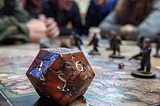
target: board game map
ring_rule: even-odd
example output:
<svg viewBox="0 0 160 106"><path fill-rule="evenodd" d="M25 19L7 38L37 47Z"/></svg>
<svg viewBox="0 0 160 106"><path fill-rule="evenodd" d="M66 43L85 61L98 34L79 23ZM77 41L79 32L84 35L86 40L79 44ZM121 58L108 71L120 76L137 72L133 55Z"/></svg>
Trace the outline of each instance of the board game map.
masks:
<svg viewBox="0 0 160 106"><path fill-rule="evenodd" d="M157 104L160 103L160 69L153 67L152 70L156 74L157 78L155 79L143 79L135 78L130 75L132 71L135 71L139 66L139 61L128 61L128 58L122 60L109 58L108 56L111 52L105 50L108 45L107 42L102 40L100 43L100 51L102 55L98 56L92 56L88 55L88 53L92 47L82 46L83 51L96 74L96 75L88 90L84 96L87 102L84 106L145 106L153 104ZM33 60L36 56L39 50L39 44L25 44L21 45L0 47L0 93L2 97L0 95L0 106L47 106L42 103L47 101L42 101L36 92L27 78L25 74ZM122 51L122 54L129 57L133 55L138 52L138 48L136 46L129 43L128 44L124 43ZM125 65L125 69L118 69L118 64L123 62ZM58 39L53 43L54 47L58 47ZM128 48L130 49L128 52ZM77 105L72 105L75 106Z"/></svg>

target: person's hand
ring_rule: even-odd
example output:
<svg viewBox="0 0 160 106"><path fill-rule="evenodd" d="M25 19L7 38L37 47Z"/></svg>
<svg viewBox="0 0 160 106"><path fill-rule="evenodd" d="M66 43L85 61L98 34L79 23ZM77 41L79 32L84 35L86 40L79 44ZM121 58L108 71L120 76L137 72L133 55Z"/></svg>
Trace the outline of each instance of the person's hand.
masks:
<svg viewBox="0 0 160 106"><path fill-rule="evenodd" d="M46 32L48 37L50 38L54 38L58 36L59 36L59 34L60 32L56 22L53 18L46 18L46 16L42 14L40 15L39 16L39 20L40 20L45 23L47 30Z"/></svg>
<svg viewBox="0 0 160 106"><path fill-rule="evenodd" d="M126 25L125 25L120 28L120 32L122 36L125 36L134 31L135 27L135 26L128 24Z"/></svg>
<svg viewBox="0 0 160 106"><path fill-rule="evenodd" d="M31 20L27 22L27 26L29 31L29 40L32 42L39 42L41 38L42 39L43 39L47 37L46 30L47 32L47 29L45 23L40 20L34 19Z"/></svg>
<svg viewBox="0 0 160 106"><path fill-rule="evenodd" d="M50 38L54 38L58 36L59 36L60 32L56 22L53 18L48 18L46 21L47 32L47 36Z"/></svg>
<svg viewBox="0 0 160 106"><path fill-rule="evenodd" d="M47 32L46 32L48 37L50 38L54 38L58 36L59 36L59 34L60 32L56 22L53 18L46 18L46 16L45 15L41 15L40 14L39 19L46 24Z"/></svg>

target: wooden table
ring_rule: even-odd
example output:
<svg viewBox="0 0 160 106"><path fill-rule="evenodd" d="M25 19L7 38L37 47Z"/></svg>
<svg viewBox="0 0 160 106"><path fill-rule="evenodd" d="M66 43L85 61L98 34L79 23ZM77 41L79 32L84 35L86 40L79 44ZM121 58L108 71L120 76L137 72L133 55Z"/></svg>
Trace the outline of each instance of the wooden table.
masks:
<svg viewBox="0 0 160 106"><path fill-rule="evenodd" d="M147 104L151 104L160 102L157 98L160 98L160 70L153 68L157 75L157 79L152 80L148 80L133 78L130 74L130 70L134 70L138 67L137 63L133 61L134 64L128 63L127 59L123 61L126 65L126 70L119 70L116 68L118 62L121 62L121 60L112 60L107 57L112 52L104 50L109 46L106 40L100 40L100 46L99 50L101 51L102 55L98 57L92 57L88 56L88 52L92 49L92 47L82 46L82 48L90 63L95 71L96 76L85 96L87 99L87 104L92 106L106 105L129 106L132 104L134 106L140 105L141 106L146 106ZM0 83L1 81L0 88L0 93L5 94L9 101L16 106L33 106L33 104L36 104L35 106L39 106L35 102L39 99L39 97L30 83L26 77L25 74L28 68L37 54L39 50L39 44L28 43L30 44L15 45L9 46L0 46ZM122 47L121 45L122 53L120 53L128 58L139 52L139 48L135 44L135 42L128 42L124 41ZM156 67L160 67L160 59L152 58L152 65ZM53 41L53 47L59 47L60 43L59 40L61 39L57 39ZM77 106L75 105L85 106L86 104L80 105L77 101L70 105L73 106ZM83 39L86 46L88 44L86 36ZM99 61L102 65L97 65ZM155 52L154 48L152 54L154 54ZM0 106L2 103L0 100Z"/></svg>

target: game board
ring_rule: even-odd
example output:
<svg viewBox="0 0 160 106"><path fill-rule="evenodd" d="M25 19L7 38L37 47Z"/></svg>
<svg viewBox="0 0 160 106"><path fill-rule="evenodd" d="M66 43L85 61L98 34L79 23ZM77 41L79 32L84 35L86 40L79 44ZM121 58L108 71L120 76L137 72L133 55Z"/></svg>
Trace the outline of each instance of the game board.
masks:
<svg viewBox="0 0 160 106"><path fill-rule="evenodd" d="M101 41L100 43L102 55L100 56L89 56L88 53L91 47L83 46L82 48L87 57L89 62L94 70L96 75L91 85L85 95L86 101L87 101L86 106L145 106L151 104L160 103L160 70L153 67L152 69L155 74L156 72L157 78L155 79L141 79L135 78L130 75L131 71L135 70L139 67L139 63L136 61L128 61L128 59L119 60L117 59L112 59L108 57L107 52L109 55L108 51L105 51L106 43L105 41ZM34 58L37 54L39 50L39 45L33 44L24 44L26 45L16 46L0 47L0 85L0 92L6 97L5 99L9 102L0 101L0 105L7 106L11 105L12 106L41 106L36 102L41 100L36 92L27 78L25 74L27 70ZM123 62L125 65L125 69L118 69L118 64ZM125 50L122 50L122 53L127 54ZM126 46L128 45L123 45ZM132 48L133 50L133 45Z"/></svg>

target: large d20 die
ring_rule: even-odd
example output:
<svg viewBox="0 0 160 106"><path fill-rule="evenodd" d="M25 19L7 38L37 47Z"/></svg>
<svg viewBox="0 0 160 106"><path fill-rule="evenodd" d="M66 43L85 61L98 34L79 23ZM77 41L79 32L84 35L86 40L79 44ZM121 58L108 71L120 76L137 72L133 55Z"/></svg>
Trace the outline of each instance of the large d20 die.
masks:
<svg viewBox="0 0 160 106"><path fill-rule="evenodd" d="M28 70L26 74L29 79L39 95L42 97L47 97L52 99L58 103L62 105L64 105L68 104L72 102L85 93L93 79L95 75L94 72L91 67L83 53L75 50L61 48L59 49L44 49L40 50L40 51Z"/></svg>

